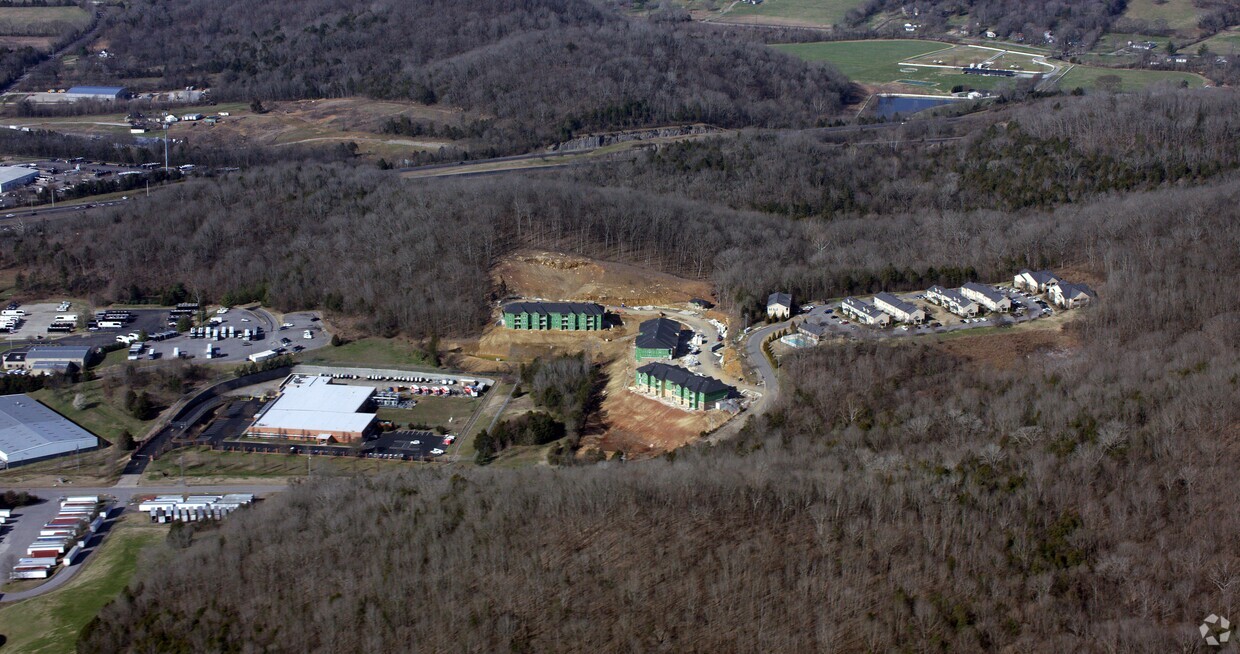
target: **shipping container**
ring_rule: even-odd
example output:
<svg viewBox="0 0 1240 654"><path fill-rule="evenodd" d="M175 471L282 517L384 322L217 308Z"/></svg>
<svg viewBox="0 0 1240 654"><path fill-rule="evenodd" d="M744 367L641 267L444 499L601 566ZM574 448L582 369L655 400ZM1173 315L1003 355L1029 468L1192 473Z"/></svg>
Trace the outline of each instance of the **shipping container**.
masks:
<svg viewBox="0 0 1240 654"><path fill-rule="evenodd" d="M23 566L16 567L10 575L10 579L45 579L49 577L50 573L50 568L46 566Z"/></svg>

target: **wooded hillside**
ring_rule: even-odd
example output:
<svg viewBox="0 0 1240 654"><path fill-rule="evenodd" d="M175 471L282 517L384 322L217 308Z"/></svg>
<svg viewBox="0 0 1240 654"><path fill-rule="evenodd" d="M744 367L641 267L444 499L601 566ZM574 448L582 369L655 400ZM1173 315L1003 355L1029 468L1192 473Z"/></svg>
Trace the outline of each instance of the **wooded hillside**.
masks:
<svg viewBox="0 0 1240 654"><path fill-rule="evenodd" d="M358 95L446 105L490 117L471 129L487 144L505 151L561 140L578 131L702 121L722 126L806 126L833 117L849 87L846 79L829 68L811 65L738 38L718 38L710 28L685 22L631 19L600 8L587 0L506 0L478 4L438 0L380 0L362 5L344 0L312 0L283 5L280 10L239 0L168 2L137 0L115 14L105 32L114 58L84 61L73 75L96 82L160 76L172 87L194 84L210 86L219 100L288 99Z"/></svg>
<svg viewBox="0 0 1240 654"><path fill-rule="evenodd" d="M1015 233L1079 217L1070 251L1079 265L1105 276L1100 302L1071 327L1062 345L1002 368L978 364L932 344L856 345L811 350L784 363L788 386L780 407L732 443L651 462L562 469L422 471L374 479L340 479L301 486L199 538L173 565L159 565L84 631L79 652L364 651L954 651L958 652L1195 651L1202 617L1235 606L1240 566L1234 547L1240 528L1226 509L1240 499L1233 473L1240 427L1240 289L1228 281L1240 277L1240 182L1139 194L1014 219ZM890 237L911 248L918 236L907 232Z"/></svg>

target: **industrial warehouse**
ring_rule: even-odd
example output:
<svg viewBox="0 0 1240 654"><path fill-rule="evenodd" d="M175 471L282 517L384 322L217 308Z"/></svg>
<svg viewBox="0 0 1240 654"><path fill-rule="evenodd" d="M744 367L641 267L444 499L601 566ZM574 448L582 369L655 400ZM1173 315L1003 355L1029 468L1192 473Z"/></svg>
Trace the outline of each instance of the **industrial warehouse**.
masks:
<svg viewBox="0 0 1240 654"><path fill-rule="evenodd" d="M27 395L0 396L0 465L7 467L29 463L62 455L92 450L98 447L99 441L97 437Z"/></svg>
<svg viewBox="0 0 1240 654"><path fill-rule="evenodd" d="M680 341L681 323L662 317L642 322L639 326L639 333L635 341L635 357L637 361L648 359L674 359Z"/></svg>
<svg viewBox="0 0 1240 654"><path fill-rule="evenodd" d="M3 369L8 370L28 370L31 374L42 375L61 373L68 373L85 370L94 349L88 346L68 346L48 345L46 346L34 346L23 352L8 352L3 358Z"/></svg>
<svg viewBox="0 0 1240 654"><path fill-rule="evenodd" d="M522 301L509 303L503 307L503 323L506 328L520 330L594 331L604 329L605 309L596 303L568 302L528 302Z"/></svg>
<svg viewBox="0 0 1240 654"><path fill-rule="evenodd" d="M0 192L8 192L34 182L39 176L39 171L34 169L20 166L0 166Z"/></svg>
<svg viewBox="0 0 1240 654"><path fill-rule="evenodd" d="M354 442L362 440L372 432L376 414L361 412L369 408L375 387L332 384L330 377L294 375L285 382L278 397L259 412L252 425L246 432L247 436L326 442Z"/></svg>
<svg viewBox="0 0 1240 654"><path fill-rule="evenodd" d="M636 369L636 386L639 392L659 399L668 400L683 408L694 410L701 410L719 408L719 404L728 398L734 389L718 379L694 374L686 369L658 362L652 362Z"/></svg>

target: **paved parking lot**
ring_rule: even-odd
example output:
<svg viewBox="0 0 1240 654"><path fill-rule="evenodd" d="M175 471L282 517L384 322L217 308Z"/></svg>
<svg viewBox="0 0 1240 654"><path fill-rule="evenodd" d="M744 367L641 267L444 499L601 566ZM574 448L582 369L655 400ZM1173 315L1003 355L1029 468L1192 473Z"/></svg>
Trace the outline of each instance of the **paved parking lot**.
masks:
<svg viewBox="0 0 1240 654"><path fill-rule="evenodd" d="M156 359L172 358L174 350L179 350L182 356L192 358L199 362L210 362L233 363L246 360L250 355L263 351L281 349L286 352L315 349L330 344L331 335L323 329L317 315L311 312L302 312L285 315L282 322L268 312L260 309L254 311L233 308L224 314L208 315L219 320L215 327L222 329L232 328L234 333L232 339L222 335L217 339L195 338L185 334L167 340L148 342L148 352L154 352ZM261 330L261 337L248 341L243 339L244 329ZM206 349L209 344L213 349L212 359L207 360ZM305 338L306 330L310 332L311 338Z"/></svg>

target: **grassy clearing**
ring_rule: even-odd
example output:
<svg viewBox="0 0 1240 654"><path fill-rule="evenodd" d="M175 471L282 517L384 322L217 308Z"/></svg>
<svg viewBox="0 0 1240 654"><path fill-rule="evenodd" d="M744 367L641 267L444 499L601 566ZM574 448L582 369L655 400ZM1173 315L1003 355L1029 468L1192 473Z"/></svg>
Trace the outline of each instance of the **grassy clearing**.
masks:
<svg viewBox="0 0 1240 654"><path fill-rule="evenodd" d="M737 3L725 15L731 17L749 17L776 18L785 21L820 26L832 26L841 23L848 11L861 5L862 0L766 0L758 5Z"/></svg>
<svg viewBox="0 0 1240 654"><path fill-rule="evenodd" d="M56 36L70 29L80 29L90 23L90 13L76 6L28 7L12 6L14 7L0 7L0 34L28 36Z"/></svg>
<svg viewBox="0 0 1240 654"><path fill-rule="evenodd" d="M866 40L788 44L779 44L772 47L807 61L831 63L846 75L857 81L876 83L889 82L908 74L900 71L899 62L933 52L951 49L951 45L935 41L911 40Z"/></svg>
<svg viewBox="0 0 1240 654"><path fill-rule="evenodd" d="M57 390L45 389L31 393L32 396L91 432L109 441L115 441L122 431L128 430L136 438L141 438L154 422L137 420L120 406L121 392L114 393L114 397L110 399L103 393L103 380L93 380ZM78 393L84 394L86 402L84 409L78 410L73 407L73 400Z"/></svg>
<svg viewBox="0 0 1240 654"><path fill-rule="evenodd" d="M830 62L855 81L872 84L901 84L905 91L928 94L947 94L956 86L972 89L993 89L1004 83L1012 83L1008 78L965 75L953 69L941 69L899 65L903 62L915 59L920 63L934 63L942 52L946 56L952 53L943 65L955 65L956 58L970 62L981 61L1000 53L979 48L957 47L934 41L906 40L869 40L863 41L824 42L801 44L785 44L773 46L785 52L809 61ZM1029 68L1037 68L1032 63L1028 63ZM1019 58L1026 55L1012 55Z"/></svg>
<svg viewBox="0 0 1240 654"><path fill-rule="evenodd" d="M473 426L467 434L462 434L450 453L459 455L461 461L472 461L476 453L474 445L476 435L489 427L496 415L504 405L504 401L513 390L513 384L502 382L498 382L488 393L487 397L492 398L490 402L485 404ZM508 408L512 408L511 402Z"/></svg>
<svg viewBox="0 0 1240 654"><path fill-rule="evenodd" d="M305 363L353 364L372 366L414 366L429 367L431 362L422 350L409 342L395 339L373 338L364 338L339 346L330 346L307 353Z"/></svg>
<svg viewBox="0 0 1240 654"><path fill-rule="evenodd" d="M66 654L74 652L78 634L106 603L118 595L134 576L141 551L156 545L164 538L165 528L123 523L116 526L80 572L63 587L46 595L0 608L0 632L6 637L5 650L30 654Z"/></svg>
<svg viewBox="0 0 1240 654"><path fill-rule="evenodd" d="M1190 32L1195 31L1198 18L1198 13L1193 4L1193 0L1129 0L1124 15L1129 18L1150 21L1165 21L1169 28L1182 32Z"/></svg>
<svg viewBox="0 0 1240 654"><path fill-rule="evenodd" d="M362 458L347 456L338 457L322 456L307 457L298 455L233 452L217 452L202 448L190 448L168 454L152 462L143 476L143 483L166 483L179 480L181 473L181 459L184 458L184 475L189 481L209 479L211 483L218 483L222 480L267 480L290 477L306 477L308 460L312 476L353 476L361 474L374 474L392 470L402 465L409 466L407 462Z"/></svg>
<svg viewBox="0 0 1240 654"><path fill-rule="evenodd" d="M1169 82L1175 84L1185 83L1190 87L1199 88L1205 85L1206 80L1198 75L1186 72L1143 70L1113 69L1077 65L1069 70L1059 82L1060 89L1071 90L1079 87L1087 90L1101 90L1097 80L1106 76L1116 76L1119 80L1119 92L1134 92L1155 84Z"/></svg>
<svg viewBox="0 0 1240 654"><path fill-rule="evenodd" d="M1134 33L1106 33L1099 39L1092 51L1099 53L1107 53L1128 47L1128 42L1144 42L1151 41L1159 44L1156 53L1165 54L1167 45L1170 39L1166 37L1160 37Z"/></svg>
<svg viewBox="0 0 1240 654"><path fill-rule="evenodd" d="M378 419L391 421L402 427L412 424L427 425L432 427L441 426L452 432L458 431L467 423L469 418L483 402L483 398L443 397L416 397L417 405L411 409L380 408L377 412Z"/></svg>
<svg viewBox="0 0 1240 654"><path fill-rule="evenodd" d="M1240 54L1240 32L1234 31L1222 32L1202 42L1211 52L1217 55L1228 55L1228 56ZM1195 55L1199 46L1195 45L1185 49Z"/></svg>

